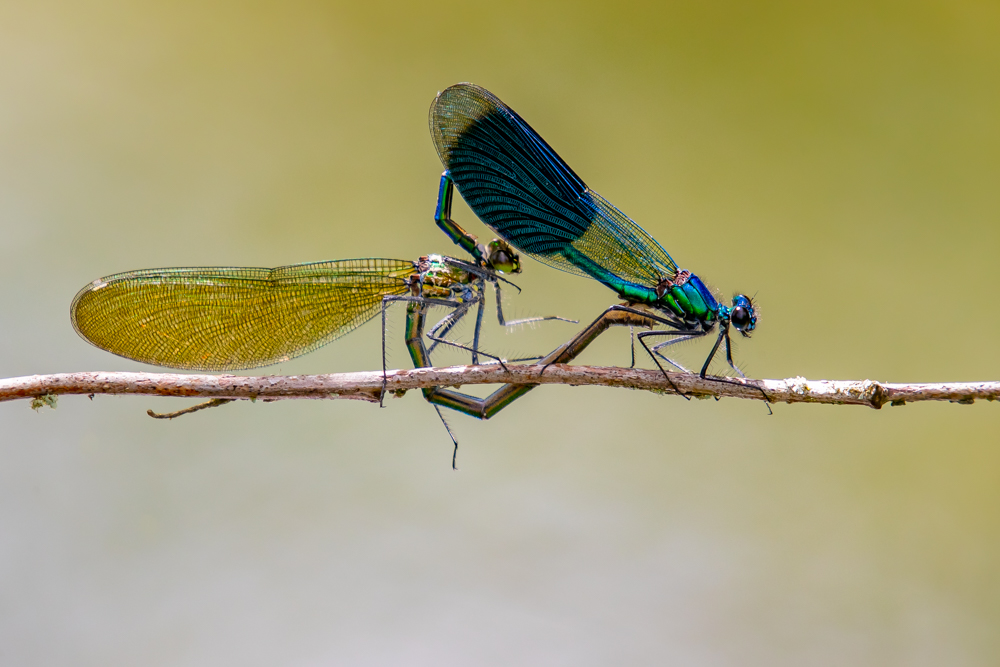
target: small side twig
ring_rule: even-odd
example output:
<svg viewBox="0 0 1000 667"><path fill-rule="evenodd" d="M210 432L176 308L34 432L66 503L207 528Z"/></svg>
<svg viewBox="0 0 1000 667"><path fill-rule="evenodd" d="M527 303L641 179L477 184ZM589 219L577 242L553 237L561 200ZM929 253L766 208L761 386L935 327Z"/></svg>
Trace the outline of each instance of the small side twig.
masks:
<svg viewBox="0 0 1000 667"><path fill-rule="evenodd" d="M781 380L704 379L692 374L670 373L667 380L661 372L651 370L552 364L543 373L538 365L508 365L508 369L493 364L487 365L388 371L387 393L399 395L409 390L439 386L458 387L464 385L503 383L589 385L628 388L667 394L676 393L674 387L689 396L703 398L727 397L760 400L766 395L770 402L863 405L878 409L887 404L897 405L928 400L967 404L979 399L993 401L1000 398L1000 382L935 383L931 384L889 384L869 380L857 381L808 380L800 377ZM226 401L232 400L349 399L378 403L384 380L380 371L321 375L283 376L185 375L181 374L93 372L30 376L0 380L0 401L70 394L140 395L196 397Z"/></svg>
<svg viewBox="0 0 1000 667"><path fill-rule="evenodd" d="M188 408L183 409L168 413L159 413L155 412L151 409L147 409L147 415L156 419L171 419L206 409L217 407L232 402L236 399L227 399L217 398L194 405Z"/></svg>

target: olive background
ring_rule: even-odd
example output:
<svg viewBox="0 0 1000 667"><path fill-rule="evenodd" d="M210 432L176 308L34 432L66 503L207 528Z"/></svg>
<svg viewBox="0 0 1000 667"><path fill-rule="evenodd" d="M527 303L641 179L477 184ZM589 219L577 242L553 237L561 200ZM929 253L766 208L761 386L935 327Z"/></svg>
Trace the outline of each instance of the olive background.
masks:
<svg viewBox="0 0 1000 667"><path fill-rule="evenodd" d="M679 263L725 294L745 290L762 305L758 331L735 351L749 376L929 382L1000 379L996 290L1000 276L1000 8L989 2L436 2L41 2L0 4L0 376L96 370L157 370L104 353L76 337L67 314L75 292L96 277L137 268L210 265L267 266L340 258L459 252L432 223L440 166L427 131L427 110L436 92L460 80L485 85L525 117L587 182L656 237ZM352 401L244 402L162 423L144 411L180 409L194 401L143 397L66 397L36 414L21 400L0 407L0 662L21 665L608 665L989 665L1000 659L1000 405L915 404L878 410L847 406L775 405L772 417L758 401L690 401L622 389L540 387L489 422L448 416L461 445L458 472L450 470L451 444L434 411L414 392L379 408ZM528 260L507 305L509 316L556 314L588 321L616 299L609 289ZM282 374L372 370L380 365L377 321L314 353L260 372ZM485 347L508 356L546 352L575 333L577 325L551 323L507 333L491 324ZM628 332L614 330L587 351L580 363L628 365ZM406 367L400 311L390 325L390 365ZM491 234L458 202L454 218L487 241ZM681 357L697 365L710 344L686 345Z"/></svg>

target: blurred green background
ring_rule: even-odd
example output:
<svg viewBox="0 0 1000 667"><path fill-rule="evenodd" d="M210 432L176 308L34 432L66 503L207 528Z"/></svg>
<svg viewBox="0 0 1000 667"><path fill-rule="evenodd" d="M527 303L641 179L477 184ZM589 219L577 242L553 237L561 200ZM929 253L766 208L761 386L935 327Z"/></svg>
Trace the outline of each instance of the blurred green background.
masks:
<svg viewBox="0 0 1000 667"><path fill-rule="evenodd" d="M1000 7L988 2L866 2L366 3L42 2L0 4L0 375L9 376L85 370L156 370L103 353L76 337L67 312L75 291L98 276L135 268L202 265L270 266L335 258L457 252L431 221L441 166L428 136L426 113L436 91L461 80L484 84L522 114L589 184L656 236L678 262L724 292L756 293L763 312L757 334L736 351L750 376L929 381L1000 380L995 292L1000 276ZM455 414L460 472L450 470L451 445L434 412L414 393L379 408L349 401L240 404L163 423L143 414L193 403L150 398L70 397L36 415L24 401L0 405L0 662L15 665L471 665L988 665L1000 660L1000 407L921 404L882 409L778 404L770 418L759 401L694 401L600 388L544 387L485 424ZM609 289L528 260L510 315L556 314L589 320L615 300ZM265 371L286 374L376 369L379 328L374 322L318 352ZM507 334L492 326L486 345L505 354L546 352L577 329L555 322ZM627 331L606 334L580 362L627 365ZM407 366L399 311L392 324L391 365ZM463 204L455 218L489 239ZM684 352L694 364L708 349L699 343Z"/></svg>

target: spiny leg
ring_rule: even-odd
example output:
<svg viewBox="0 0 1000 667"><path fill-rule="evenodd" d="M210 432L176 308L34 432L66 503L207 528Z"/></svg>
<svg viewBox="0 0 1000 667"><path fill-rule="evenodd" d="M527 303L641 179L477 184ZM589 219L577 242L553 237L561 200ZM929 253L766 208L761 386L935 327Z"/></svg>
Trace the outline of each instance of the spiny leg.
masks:
<svg viewBox="0 0 1000 667"><path fill-rule="evenodd" d="M652 314L626 305L616 304L609 307L588 326L570 341L563 346L568 359L574 358L587 346L611 326L640 326L648 329L658 323L678 329L686 328L682 322ZM553 363L566 363L561 359L554 361L545 362L543 370Z"/></svg>
<svg viewBox="0 0 1000 667"><path fill-rule="evenodd" d="M485 302L486 282L492 283L495 291L497 319L500 326L509 327L530 323L555 320L577 323L577 320L556 316L533 317L507 321L503 314L501 283L506 283L520 292L520 287L500 275L494 270L485 265L476 264L446 256L443 261L448 264L477 277L476 292L478 305L477 320L474 333L472 356L473 365L480 363L478 358L480 347L479 342L481 335ZM430 331L442 339L461 316L461 315L438 333L436 326ZM466 234L455 242L462 245L466 240L476 241L474 236ZM439 342L432 336L433 343L429 349L432 353ZM530 357L521 360L532 360L540 357ZM441 208L440 193L439 194L439 210ZM450 202L446 210L450 211ZM483 246L475 246L481 250ZM476 257L476 253L471 253Z"/></svg>
<svg viewBox="0 0 1000 667"><path fill-rule="evenodd" d="M476 301L467 301L465 308L457 307L461 310L451 314L433 327L425 334L433 342L428 351L430 354L441 343L472 352L472 365L479 365L479 355L488 357L507 370L506 366L500 357L479 350L479 342L485 302L485 279L480 278L477 282ZM478 304L477 318L472 349L458 342L445 339L446 332L450 330L467 312L472 303ZM507 327L525 323L552 320L558 320L574 323L577 321L555 316L530 318L509 322L504 319L502 308L501 290L498 283L493 282L496 295L497 315L498 322L503 326ZM542 357L536 357L520 358L513 361L524 361L535 360Z"/></svg>
<svg viewBox="0 0 1000 667"><path fill-rule="evenodd" d="M678 363L659 352L661 348L684 341L693 339L704 336L708 333L703 330L694 330L692 331L659 331L641 332L637 336L644 347L656 363L662 372L663 369L659 363L657 356L686 374L691 372ZM644 339L653 336L676 336L678 337L655 345L651 348L647 345ZM678 390L678 393L688 399L690 398ZM672 380L671 385L677 389Z"/></svg>
<svg viewBox="0 0 1000 667"><path fill-rule="evenodd" d="M699 374L702 379L707 379L707 370L716 353L724 338L726 342L727 360L730 366L745 380L745 375L733 364L731 353L731 342L729 336L729 326L726 324L720 327L719 335ZM774 414L769 405L771 400L760 385L749 385L755 387L763 396L770 414ZM729 384L736 386L747 386L746 384L720 378L713 377L712 380L717 382Z"/></svg>
<svg viewBox="0 0 1000 667"><path fill-rule="evenodd" d="M725 336L726 346L726 354L727 362L731 368L738 373L741 378L746 379L745 374L737 367L735 365L732 358L732 347L729 332L727 331ZM755 385L761 392L764 397L766 406L769 412L769 416L774 414L770 407L771 400L762 387Z"/></svg>
<svg viewBox="0 0 1000 667"><path fill-rule="evenodd" d="M685 332L652 331L638 334L639 338L651 355L655 354L671 364L686 372L688 371L672 360L657 352L660 348L683 341L706 335L708 332L692 334ZM712 350L707 358L699 375L703 379L709 379L713 381L741 386L748 385L720 378L707 378L707 370L723 339L727 342L727 360L732 368L745 380L745 375L732 363L731 352L731 345L729 337L728 327L722 326ZM656 335L665 336L677 335L684 337L658 344L651 349L642 341L643 338ZM762 393L767 404L771 403L770 399L761 387L752 384ZM768 404L769 413L773 414Z"/></svg>
<svg viewBox="0 0 1000 667"><path fill-rule="evenodd" d="M674 318L654 314L626 305L617 304L610 307L572 341L566 345L566 350L574 357L586 346L609 327L617 325L638 325L646 327L654 326L658 323L676 329L682 333L691 331L690 327L682 321ZM653 332L646 332L638 335L640 341L676 393L687 398L673 382L654 354L649 349L642 339L644 334ZM543 374L546 367L554 362L548 362L542 369ZM613 320L622 319L620 323Z"/></svg>
<svg viewBox="0 0 1000 667"><path fill-rule="evenodd" d="M630 338L631 361L629 368L631 369L635 367L635 332L633 326L629 326Z"/></svg>
<svg viewBox="0 0 1000 667"><path fill-rule="evenodd" d="M438 405L433 406L453 443L454 446L453 451L453 455L452 466L453 470L457 470L457 460L458 442L453 433L447 421L441 411Z"/></svg>
<svg viewBox="0 0 1000 667"><path fill-rule="evenodd" d="M386 301L403 301L430 306L440 305L462 311L457 317L462 317L474 303L482 304L482 294L480 293L476 299L459 301L408 296L391 296L383 298L383 312ZM502 366L504 370L508 370L502 359L495 355L480 351L457 342L446 339L438 333L438 329L447 325L453 318L454 313L450 313L426 332L426 336L433 341L432 351L437 344L441 343L493 359ZM424 336L423 325L423 317L421 317L420 334ZM424 367L430 367L429 356L429 350L427 354L428 362ZM384 374L383 381L383 387L387 381ZM384 324L383 326L383 339L384 337ZM383 323L385 318L383 313Z"/></svg>
<svg viewBox="0 0 1000 667"><path fill-rule="evenodd" d="M536 362L542 359L544 355L535 355L537 356L526 357L522 357L511 359L504 360L509 363ZM490 361L482 365L489 365L496 362Z"/></svg>
<svg viewBox="0 0 1000 667"><path fill-rule="evenodd" d="M732 358L731 341L728 332L725 337L726 349L726 357L728 365L738 374L741 378L746 379L745 374L737 367L735 365Z"/></svg>
<svg viewBox="0 0 1000 667"><path fill-rule="evenodd" d="M430 331L443 339L464 317L473 304L478 304L471 363L478 366L478 349L484 309L484 270L470 264L449 258L444 258L445 261L477 276L475 293L469 289L463 290L463 298L456 298L462 304L458 309L441 320ZM450 345L454 345L451 341L435 339L428 351L432 354L440 342ZM475 294L475 299L469 300L469 294Z"/></svg>
<svg viewBox="0 0 1000 667"><path fill-rule="evenodd" d="M493 359L497 363L506 371L509 370L501 357L481 351L477 351L474 347L470 347L457 342L448 340L436 335L429 330L426 334L428 338L436 343L442 343L451 346Z"/></svg>
<svg viewBox="0 0 1000 667"><path fill-rule="evenodd" d="M549 319L557 319L574 322L575 321L557 317L541 318L532 318L510 322L504 320L501 306L499 280L503 280L495 272L485 269L451 258L446 258L447 262L478 277L475 292L475 302L478 306L476 323L473 336L473 347L471 364L479 365L480 344L482 325L485 309L485 285L488 280L494 285L497 296L497 312L498 322L503 326L508 326ZM451 315L447 324L441 329L441 322L430 330L437 337L443 338L447 336L449 331L465 316L467 308ZM431 354L440 342L432 337L433 342L429 349ZM530 357L536 359L541 357Z"/></svg>
<svg viewBox="0 0 1000 667"><path fill-rule="evenodd" d="M707 370L717 351L723 339L728 334L728 325L724 324L720 326L719 334L708 356L705 361L699 374L702 379L706 378Z"/></svg>
<svg viewBox="0 0 1000 667"><path fill-rule="evenodd" d="M692 373L692 371L660 352L661 349L678 343L698 338L704 336L706 332L701 332L694 334L682 335L686 332L648 332L644 335L652 334L669 335L678 335L680 337L657 344L651 348L652 352L675 367L680 371L686 373Z"/></svg>
<svg viewBox="0 0 1000 667"><path fill-rule="evenodd" d="M690 397L683 393L672 380L658 359L658 355L653 352L646 343L644 339L647 334L657 333L655 332L641 332L637 337L641 345L642 345L677 395L683 396L686 400L690 400ZM673 363L668 358L668 362Z"/></svg>
<svg viewBox="0 0 1000 667"><path fill-rule="evenodd" d="M507 321L504 316L502 308L502 298L501 289L498 283L493 284L496 301L496 306L497 318L500 325L507 327L511 327L524 324L537 322L557 320L572 323L578 323L578 320L569 319L559 316L545 316L526 318L511 321Z"/></svg>
<svg viewBox="0 0 1000 667"><path fill-rule="evenodd" d="M564 348L574 357L586 346L610 326L621 325L651 327L658 323L671 327L685 333L691 331L689 327L681 321L671 318L653 314L627 305L616 305L610 307ZM679 395L684 396L683 392L677 387L657 359L642 340L643 334L638 335L640 341L675 392ZM554 362L547 362L542 370L543 374L546 367ZM613 321L618 319L623 321Z"/></svg>
<svg viewBox="0 0 1000 667"><path fill-rule="evenodd" d="M503 313L501 288L498 282L493 283L495 296L497 320L500 325L508 328L520 325L538 322L549 321L562 321L572 323L578 323L578 320L569 319L558 316L543 316L519 319L511 321L507 321ZM542 354L535 356L519 358L510 360L512 362L536 361L543 358Z"/></svg>
<svg viewBox="0 0 1000 667"><path fill-rule="evenodd" d="M435 325L431 330L441 337L445 336L467 315L472 303L468 302L464 302L457 307L455 311L449 314ZM430 354L436 349L438 342L434 342L429 349Z"/></svg>

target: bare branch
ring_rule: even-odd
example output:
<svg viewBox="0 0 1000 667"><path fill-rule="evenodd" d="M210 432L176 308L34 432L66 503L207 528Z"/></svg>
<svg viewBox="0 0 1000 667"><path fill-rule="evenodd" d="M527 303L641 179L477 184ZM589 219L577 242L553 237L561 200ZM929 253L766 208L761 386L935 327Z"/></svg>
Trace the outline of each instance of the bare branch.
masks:
<svg viewBox="0 0 1000 667"><path fill-rule="evenodd" d="M508 371L495 364L389 371L387 389L392 395L426 387L505 383L587 385L630 388L668 394L674 393L671 383L687 395L698 398L723 397L763 400L762 390L771 402L866 405L877 409L888 403L893 405L930 400L968 404L977 399L995 400L1000 398L1000 382L913 384L889 384L870 381L834 381L797 378L782 380L742 380L731 378L700 378L692 374L670 373L670 382L658 371L650 370L553 364L544 370L538 365L508 365ZM73 373L30 376L0 380L0 401L27 399L66 394L148 395L272 401L286 399L353 399L377 403L382 386L382 374L376 371L320 375L292 376L252 376L103 372Z"/></svg>

